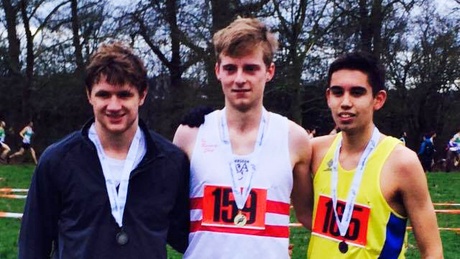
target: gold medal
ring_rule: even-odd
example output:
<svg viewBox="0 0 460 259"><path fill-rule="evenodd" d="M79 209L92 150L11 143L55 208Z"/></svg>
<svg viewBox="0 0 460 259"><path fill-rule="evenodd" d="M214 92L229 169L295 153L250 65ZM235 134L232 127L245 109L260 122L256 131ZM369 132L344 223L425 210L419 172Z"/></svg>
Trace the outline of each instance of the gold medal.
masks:
<svg viewBox="0 0 460 259"><path fill-rule="evenodd" d="M245 226L247 222L247 219L245 215L244 215L240 212L235 216L234 220L234 224L241 227Z"/></svg>

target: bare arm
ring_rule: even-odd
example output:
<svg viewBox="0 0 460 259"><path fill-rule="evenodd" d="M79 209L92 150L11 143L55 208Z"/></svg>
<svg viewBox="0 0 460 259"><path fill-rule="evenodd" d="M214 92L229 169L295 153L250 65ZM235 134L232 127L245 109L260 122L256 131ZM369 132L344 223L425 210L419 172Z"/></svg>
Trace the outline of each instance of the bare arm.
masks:
<svg viewBox="0 0 460 259"><path fill-rule="evenodd" d="M25 133L27 129L27 126L25 127L21 130L19 134L21 137L22 138L26 137L25 136Z"/></svg>
<svg viewBox="0 0 460 259"><path fill-rule="evenodd" d="M311 145L306 131L298 125L290 121L289 130L289 147L291 159L293 166L293 176L294 180L293 184L293 188L291 196L291 200L295 210L297 219L305 228L311 230L312 220L313 198L313 193L312 178L310 173Z"/></svg>
<svg viewBox="0 0 460 259"><path fill-rule="evenodd" d="M386 184L394 184L398 187L396 189L400 197L400 205L396 202L390 202L390 205L403 215L407 215L411 223L416 241L422 258L443 258L442 245L437 222L436 216L429 192L425 173L415 153L404 147L398 146L391 155L389 167L394 169L393 179ZM405 159L400 159L402 157Z"/></svg>

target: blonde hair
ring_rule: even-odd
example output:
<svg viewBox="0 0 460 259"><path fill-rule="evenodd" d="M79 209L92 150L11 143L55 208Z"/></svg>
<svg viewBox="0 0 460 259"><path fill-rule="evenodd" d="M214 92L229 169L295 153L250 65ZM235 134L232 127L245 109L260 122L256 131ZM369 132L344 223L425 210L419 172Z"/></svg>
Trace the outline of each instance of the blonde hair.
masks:
<svg viewBox="0 0 460 259"><path fill-rule="evenodd" d="M221 54L233 57L239 57L250 53L259 46L261 46L263 51L263 58L264 62L268 67L273 61L274 54L278 47L278 41L273 33L269 31L266 25L257 19L253 18L241 18L239 17L231 23L231 24L215 33L213 37L213 41L217 62L220 63L220 54Z"/></svg>

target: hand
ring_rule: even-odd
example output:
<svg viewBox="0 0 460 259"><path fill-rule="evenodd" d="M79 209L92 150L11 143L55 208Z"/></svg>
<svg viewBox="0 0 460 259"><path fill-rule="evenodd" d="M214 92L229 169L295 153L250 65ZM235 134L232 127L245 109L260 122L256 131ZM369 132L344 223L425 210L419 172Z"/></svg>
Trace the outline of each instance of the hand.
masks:
<svg viewBox="0 0 460 259"><path fill-rule="evenodd" d="M184 115L180 123L180 124L189 126L190 127L198 127L202 124L204 123L204 117L215 109L209 106L198 106L196 107L191 109L188 113Z"/></svg>

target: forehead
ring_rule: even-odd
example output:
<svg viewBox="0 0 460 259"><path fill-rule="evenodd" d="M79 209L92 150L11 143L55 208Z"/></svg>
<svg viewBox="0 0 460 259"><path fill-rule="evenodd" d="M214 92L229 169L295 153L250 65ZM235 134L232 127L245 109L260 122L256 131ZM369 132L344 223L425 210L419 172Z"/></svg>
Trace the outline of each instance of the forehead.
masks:
<svg viewBox="0 0 460 259"><path fill-rule="evenodd" d="M234 64L262 64L264 63L263 58L263 51L261 47L258 47L252 51L244 53L244 54L236 56L230 56L223 53L220 54L220 63L221 65Z"/></svg>
<svg viewBox="0 0 460 259"><path fill-rule="evenodd" d="M358 86L367 88L372 89L371 85L369 83L368 76L364 73L358 70L354 70L342 69L343 70L338 70L334 72L331 76L330 85L330 87L335 86L345 87L345 88Z"/></svg>
<svg viewBox="0 0 460 259"><path fill-rule="evenodd" d="M132 92L133 91L137 91L137 88L132 85L128 83L117 85L119 84L111 84L106 81L105 78L102 78L99 82L95 83L92 88L92 92L104 91L117 92L124 91L128 91Z"/></svg>

